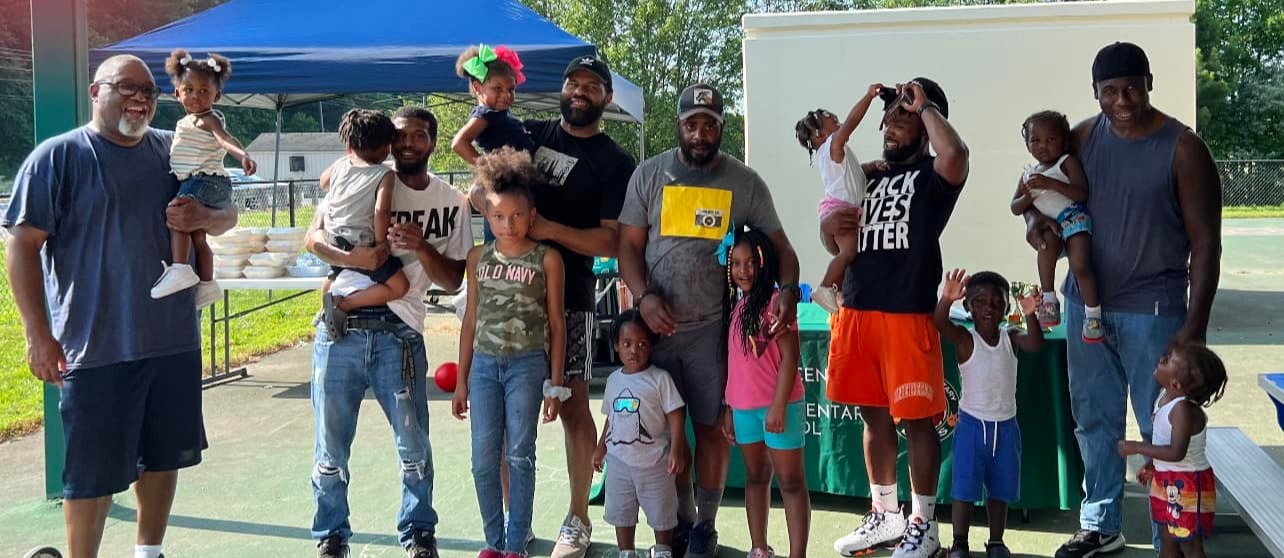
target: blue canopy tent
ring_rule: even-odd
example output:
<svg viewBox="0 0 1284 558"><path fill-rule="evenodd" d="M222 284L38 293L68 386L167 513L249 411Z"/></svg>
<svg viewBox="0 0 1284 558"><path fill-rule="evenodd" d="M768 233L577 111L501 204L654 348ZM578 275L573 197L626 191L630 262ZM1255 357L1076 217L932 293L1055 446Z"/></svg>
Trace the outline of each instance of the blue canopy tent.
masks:
<svg viewBox="0 0 1284 558"><path fill-rule="evenodd" d="M232 0L218 6L110 46L91 50L90 61L94 65L115 54L133 54L144 60L158 78L165 75L163 62L174 48L184 48L198 58L214 51L233 60L233 75L219 104L277 110L278 149L283 108L358 93L429 93L457 99L467 96L467 83L455 74L455 60L468 46L480 43L505 45L520 53L527 81L518 88L517 106L537 110L557 110L565 67L574 57L595 54L597 49L546 20L516 0L474 0L455 2L432 0L361 0L358 14L350 0ZM641 88L614 74L614 102L603 117L614 120L642 123L643 99Z"/></svg>

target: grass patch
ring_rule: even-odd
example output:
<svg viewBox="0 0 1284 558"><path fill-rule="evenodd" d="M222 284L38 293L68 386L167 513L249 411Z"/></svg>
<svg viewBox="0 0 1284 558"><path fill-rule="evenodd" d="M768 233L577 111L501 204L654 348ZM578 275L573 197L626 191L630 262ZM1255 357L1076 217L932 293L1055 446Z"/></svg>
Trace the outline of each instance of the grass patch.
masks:
<svg viewBox="0 0 1284 558"><path fill-rule="evenodd" d="M1248 218L1284 218L1284 205L1278 206L1245 206L1223 207L1222 216L1225 219Z"/></svg>
<svg viewBox="0 0 1284 558"><path fill-rule="evenodd" d="M0 441L35 431L42 423L42 385L31 375L25 362L25 338L5 268L0 271ZM319 295L311 292L299 297L234 320L231 329L231 361L234 366L297 344L310 338L313 332L312 319L320 305ZM235 313L292 294L298 291L254 291L230 290L231 311ZM203 313L201 323L202 354L206 374L210 374L209 349L210 325L208 311ZM300 208L299 215L303 227L311 218L313 207ZM265 224L270 216L269 212L246 212L249 219L262 219ZM223 356L223 334L220 328L217 339L219 346L217 356L221 363ZM278 223L282 226L288 225L288 218L278 214ZM4 261L4 246L0 241L0 261ZM253 220L244 226L254 226ZM220 305L217 314L223 314Z"/></svg>

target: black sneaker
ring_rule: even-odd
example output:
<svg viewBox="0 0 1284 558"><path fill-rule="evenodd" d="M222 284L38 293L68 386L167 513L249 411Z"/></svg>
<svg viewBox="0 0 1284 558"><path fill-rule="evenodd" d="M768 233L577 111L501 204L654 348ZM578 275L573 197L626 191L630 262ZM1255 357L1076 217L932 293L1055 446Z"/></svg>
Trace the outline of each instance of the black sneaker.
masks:
<svg viewBox="0 0 1284 558"><path fill-rule="evenodd" d="M693 526L693 523L686 521L680 519L678 524L674 529L672 535L672 545L671 543L672 555L676 558L680 558L684 557L687 551Z"/></svg>
<svg viewBox="0 0 1284 558"><path fill-rule="evenodd" d="M947 558L972 558L968 545L966 543L954 542L948 552Z"/></svg>
<svg viewBox="0 0 1284 558"><path fill-rule="evenodd" d="M317 547L317 554L318 558L347 558L349 555L349 545L340 537L336 535L322 540Z"/></svg>
<svg viewBox="0 0 1284 558"><path fill-rule="evenodd" d="M986 550L986 558L1013 558L1010 551L1003 542L987 542L985 546Z"/></svg>
<svg viewBox="0 0 1284 558"><path fill-rule="evenodd" d="M433 533L428 531L415 529L412 533L412 537L410 542L406 549L407 554L407 558L438 558L437 544Z"/></svg>
<svg viewBox="0 0 1284 558"><path fill-rule="evenodd" d="M714 526L712 521L704 521L695 526L691 531L689 543L685 555L686 558L714 558L718 552L718 534Z"/></svg>
<svg viewBox="0 0 1284 558"><path fill-rule="evenodd" d="M1121 551L1125 546L1125 540L1122 534L1111 535L1107 536L1095 531L1081 529L1074 534L1071 539L1060 547L1055 554L1055 558L1086 558Z"/></svg>

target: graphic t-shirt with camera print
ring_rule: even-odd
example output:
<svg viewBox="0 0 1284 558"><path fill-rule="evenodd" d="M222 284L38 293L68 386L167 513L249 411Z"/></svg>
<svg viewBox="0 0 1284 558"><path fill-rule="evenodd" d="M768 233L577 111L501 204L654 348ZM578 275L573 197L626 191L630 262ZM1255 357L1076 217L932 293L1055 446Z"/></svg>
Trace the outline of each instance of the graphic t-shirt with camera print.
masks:
<svg viewBox="0 0 1284 558"><path fill-rule="evenodd" d="M722 300L726 287L726 273L715 253L732 224L738 227L747 226L769 234L782 228L770 192L764 180L742 162L724 153L714 169L693 170L680 162L674 149L643 161L632 175L619 221L623 225L649 228L645 257L649 289L665 297L673 309L680 331L689 331L722 321Z"/></svg>
<svg viewBox="0 0 1284 558"><path fill-rule="evenodd" d="M602 411L608 418L609 422L606 437L607 456L611 459L618 459L633 467L650 467L660 464L668 455L671 435L666 414L685 406L669 373L653 365L644 370L630 374L618 369L609 376L603 395Z"/></svg>
<svg viewBox="0 0 1284 558"><path fill-rule="evenodd" d="M934 171L934 157L927 157L915 163L895 165L869 174L863 206L865 221L860 233L859 255L847 269L842 288L844 307L894 313L931 313L936 305L937 288L942 278L942 257L939 239L954 209L962 187L950 184Z"/></svg>

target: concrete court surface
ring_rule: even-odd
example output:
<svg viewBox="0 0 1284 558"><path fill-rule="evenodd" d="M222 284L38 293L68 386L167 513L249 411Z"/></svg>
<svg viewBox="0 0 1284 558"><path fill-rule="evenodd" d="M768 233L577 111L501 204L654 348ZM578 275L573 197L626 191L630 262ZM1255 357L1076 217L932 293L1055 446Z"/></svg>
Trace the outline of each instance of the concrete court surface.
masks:
<svg viewBox="0 0 1284 558"><path fill-rule="evenodd" d="M313 556L315 546L309 535L312 507L309 486L313 433L309 395L310 344L263 358L250 366L251 377L206 389L204 406L211 446L201 466L183 472L166 543L169 558L202 557ZM1284 319L1284 220L1239 220L1226 222L1222 279L1209 340L1228 363L1232 375L1226 398L1210 409L1211 424L1238 426L1279 461L1284 463L1284 435L1274 421L1274 410L1256 384L1257 372L1284 369ZM354 557L391 557L403 555L396 541L395 513L399 503L399 471L388 428L374 399L366 398L350 467ZM468 424L449 417L449 396L433 389L430 404L436 478L435 505L441 517L438 538L443 557L472 557L482 547L482 535L470 471ZM16 557L37 544L63 545L62 511L56 503L43 500L42 437L33 435L0 446L0 558ZM539 539L529 551L547 557L566 509L567 496L561 427L554 424L540 428L537 495L534 528ZM1078 527L1077 512L1038 511L1024 524L1015 513L1009 523L1008 544L1018 556L1048 556ZM854 527L868 500L814 495L810 554L835 557L829 544ZM1237 517L1218 516L1218 533L1208 546L1210 557L1265 558L1266 552ZM106 528L102 556L129 557L134 539L135 499L128 492L117 497ZM1151 556L1145 494L1135 483L1129 487L1125 507L1125 534L1130 544L1121 557ZM750 547L740 492L729 489L719 520L723 557L744 555ZM427 338L431 363L456 360L458 322L450 314L430 314ZM615 556L613 530L601 520L601 506L589 509L596 529L590 556ZM770 542L782 555L788 550L784 519L778 500L771 514ZM978 510L971 536L975 550L987 535L983 513ZM947 506L940 510L942 540L951 539ZM639 528L638 546L650 545L651 533ZM601 385L595 385L592 408L599 409ZM1222 511L1232 511L1224 500Z"/></svg>

